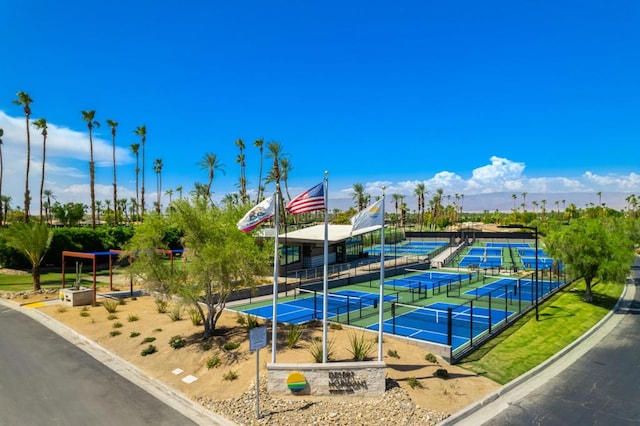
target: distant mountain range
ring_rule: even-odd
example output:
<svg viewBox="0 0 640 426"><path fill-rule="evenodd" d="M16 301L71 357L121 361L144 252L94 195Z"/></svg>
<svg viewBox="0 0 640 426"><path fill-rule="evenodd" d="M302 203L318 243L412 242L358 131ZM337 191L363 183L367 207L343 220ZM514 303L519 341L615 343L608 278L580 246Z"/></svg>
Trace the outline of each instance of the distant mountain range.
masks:
<svg viewBox="0 0 640 426"><path fill-rule="evenodd" d="M546 211L552 211L563 210L571 204L575 204L580 209L597 205L600 201L607 207L619 210L626 208L628 204L626 200L633 193L602 193L601 198L595 193L526 193L526 210L540 212L542 207L542 200L546 200ZM514 208L513 194L516 193L515 205L521 212L523 200L521 193L508 192L464 195L462 202L464 212L477 212L490 211L511 212ZM329 209L346 210L354 206L353 200L345 198L333 199L329 198ZM417 199L413 196L405 196L405 202L411 211L417 210ZM388 195L386 206L387 212L393 212L395 208L392 198ZM446 197L442 200L444 205L452 204L456 201L452 196L450 201ZM533 202L538 203L535 209ZM427 201L431 197L427 195Z"/></svg>

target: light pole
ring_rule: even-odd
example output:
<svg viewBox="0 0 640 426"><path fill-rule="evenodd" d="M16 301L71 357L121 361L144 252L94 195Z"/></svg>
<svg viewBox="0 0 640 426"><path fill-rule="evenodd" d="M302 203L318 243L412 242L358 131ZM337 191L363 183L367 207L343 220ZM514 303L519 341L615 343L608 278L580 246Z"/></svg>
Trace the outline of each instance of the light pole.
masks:
<svg viewBox="0 0 640 426"><path fill-rule="evenodd" d="M512 224L508 225L502 225L498 227L501 228L526 229L533 230L535 239L535 311L536 321L539 321L539 305L538 298L539 300L538 287L538 229L537 225L532 227L519 224Z"/></svg>

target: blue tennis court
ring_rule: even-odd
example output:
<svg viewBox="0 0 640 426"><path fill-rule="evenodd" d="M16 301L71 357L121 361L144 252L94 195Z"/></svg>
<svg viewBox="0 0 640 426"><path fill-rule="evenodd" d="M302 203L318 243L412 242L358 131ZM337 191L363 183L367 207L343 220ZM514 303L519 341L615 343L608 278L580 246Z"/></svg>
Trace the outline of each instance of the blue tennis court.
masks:
<svg viewBox="0 0 640 426"><path fill-rule="evenodd" d="M308 322L314 320L323 320L323 314L324 296L323 292L305 291L293 299L278 303L277 310L277 321L282 323L297 324ZM327 301L327 315L329 319L342 315L356 314L365 308L377 306L379 298L378 294L349 290L344 290L329 294ZM244 310L242 312L268 320L273 320L273 308L271 304L260 307ZM397 301L397 295L384 295L385 302Z"/></svg>
<svg viewBox="0 0 640 426"><path fill-rule="evenodd" d="M471 247L468 252L467 254L469 255L476 256L496 256L501 257L502 255L502 249L500 248L491 248L475 247Z"/></svg>
<svg viewBox="0 0 640 426"><path fill-rule="evenodd" d="M530 247L530 244L526 243L486 243L487 248L488 247L495 247L510 248L508 247L515 248L526 248Z"/></svg>
<svg viewBox="0 0 640 426"><path fill-rule="evenodd" d="M456 305L442 302L438 302L425 307L393 303L392 318L387 319L383 324L383 332L444 344L449 344L449 323L451 323L451 340L452 350L456 350L489 330L489 328L497 325L514 313L510 311L499 310L476 307L471 308L467 305ZM379 324L373 324L366 328L373 330L379 330ZM448 308L452 310L450 319Z"/></svg>
<svg viewBox="0 0 640 426"><path fill-rule="evenodd" d="M481 268L496 268L502 266L502 256L474 256L466 255L460 260L459 265L461 267L468 267L471 265L477 265Z"/></svg>

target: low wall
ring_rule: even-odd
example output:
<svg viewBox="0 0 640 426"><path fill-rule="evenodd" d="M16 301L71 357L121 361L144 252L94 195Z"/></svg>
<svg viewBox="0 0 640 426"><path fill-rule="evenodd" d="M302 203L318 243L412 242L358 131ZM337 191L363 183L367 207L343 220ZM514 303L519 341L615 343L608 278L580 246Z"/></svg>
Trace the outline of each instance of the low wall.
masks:
<svg viewBox="0 0 640 426"><path fill-rule="evenodd" d="M302 364L286 363L267 363L268 393L273 394L332 396L343 396L376 397L384 395L386 382L386 363L377 361L360 362L306 363ZM300 373L306 380L306 386L300 390L292 391L288 385L288 379L296 376L300 379Z"/></svg>

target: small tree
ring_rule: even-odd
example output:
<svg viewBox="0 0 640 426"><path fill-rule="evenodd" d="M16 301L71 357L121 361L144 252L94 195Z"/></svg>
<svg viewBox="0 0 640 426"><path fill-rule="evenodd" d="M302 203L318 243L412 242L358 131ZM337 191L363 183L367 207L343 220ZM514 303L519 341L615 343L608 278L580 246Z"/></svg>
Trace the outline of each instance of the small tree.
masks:
<svg viewBox="0 0 640 426"><path fill-rule="evenodd" d="M225 307L229 296L236 289L253 285L257 276L267 274L269 262L269 255L257 246L253 237L238 231L236 224L242 215L241 211L231 205L220 208L211 205L207 199L196 197L192 202L186 199L175 200L171 214L167 219L158 214L150 215L143 224L138 226L126 252L136 255L136 260L133 264L134 273L141 276L153 287L181 297L184 302L192 304L199 312L203 319L204 339L212 337L217 322ZM165 233L166 227L176 227L183 236L182 240L188 255L187 268L173 267L163 260L156 248L166 248ZM204 302L206 311L199 302Z"/></svg>
<svg viewBox="0 0 640 426"><path fill-rule="evenodd" d="M585 219L583 220L574 220L568 225L551 232L545 239L545 244L549 252L554 259L560 259L563 263L575 276L584 278L586 286L584 301L591 303L593 299L592 292L592 284L595 279L599 279L617 282L623 282L633 261L633 246L628 237L628 233L624 232L619 221L613 220L603 221L599 219Z"/></svg>
<svg viewBox="0 0 640 426"><path fill-rule="evenodd" d="M6 230L4 235L7 241L7 245L17 250L27 257L32 266L32 272L34 291L38 291L41 289L40 282L40 265L51 243L53 236L53 231L47 227L44 223L16 223Z"/></svg>

